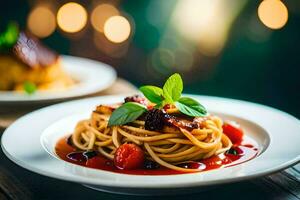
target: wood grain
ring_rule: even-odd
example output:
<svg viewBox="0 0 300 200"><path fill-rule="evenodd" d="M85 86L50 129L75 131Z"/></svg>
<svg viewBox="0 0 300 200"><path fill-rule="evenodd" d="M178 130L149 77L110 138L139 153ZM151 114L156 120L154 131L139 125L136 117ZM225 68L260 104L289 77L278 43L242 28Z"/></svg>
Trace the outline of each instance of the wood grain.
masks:
<svg viewBox="0 0 300 200"><path fill-rule="evenodd" d="M3 191L0 190L0 200L8 200L8 198Z"/></svg>
<svg viewBox="0 0 300 200"><path fill-rule="evenodd" d="M271 176L268 177L280 187L287 191L291 194L300 199L300 182L298 181L286 172L285 171L281 172Z"/></svg>
<svg viewBox="0 0 300 200"><path fill-rule="evenodd" d="M300 200L297 197L289 192L283 186L283 188L281 187L268 176L267 177L263 177L255 180L254 183L260 187L266 193L267 193L266 199L279 200Z"/></svg>
<svg viewBox="0 0 300 200"><path fill-rule="evenodd" d="M4 191L3 192L7 198L8 196L10 199L17 200L23 200L32 199L32 195L28 190L26 186L20 182L19 182L18 178L12 175L4 166L0 166L0 191ZM1 194L0 196L1 198Z"/></svg>

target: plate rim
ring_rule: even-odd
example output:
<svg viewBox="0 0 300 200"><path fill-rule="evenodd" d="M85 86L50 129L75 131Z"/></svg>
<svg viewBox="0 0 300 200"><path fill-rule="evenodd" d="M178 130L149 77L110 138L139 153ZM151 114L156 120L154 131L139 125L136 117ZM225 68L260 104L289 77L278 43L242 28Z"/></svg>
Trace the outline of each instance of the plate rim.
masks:
<svg viewBox="0 0 300 200"><path fill-rule="evenodd" d="M11 154L5 150L3 143L4 137L10 130L10 128L16 124L21 120L35 113L41 112L59 105L62 106L66 104L74 103L75 104L81 101L102 99L105 98L110 98L123 97L126 95L109 95L111 96L106 96L89 98L67 102L57 104L40 109L32 112L22 117L11 125L12 126L6 129L1 138L1 147L4 153L7 157L18 165L28 170L32 171L36 173L50 177L84 184L95 185L100 185L114 187L140 188L165 188L188 187L207 186L239 181L250 179L262 176L276 172L284 169L300 161L300 155L273 168L261 172L240 177L234 177L227 179L221 179L211 180L208 182L203 181L197 182L190 182L183 185L179 185L175 183L166 185L158 185L156 186L152 184L148 185L149 186L134 184L126 184L128 185L120 184L115 184L115 182L107 184L101 184L97 181L93 181L85 177L76 178L60 177L54 174L56 173L50 174L48 172L27 166L27 164L14 158ZM289 114L277 109L267 106L251 102L246 101L227 98L219 97L208 96L198 95L192 95L186 94L191 96L210 98L218 100L233 101L241 103L251 104L257 106L273 111L277 112L284 116L296 121L299 126L299 120L295 117ZM174 176L185 176L188 174L181 174L179 175L171 175ZM125 176L137 176L135 175L122 175ZM97 169L88 169L92 170L99 171ZM160 177L159 175L154 177ZM271 140L273 138L270 136ZM74 165L69 163L67 164Z"/></svg>

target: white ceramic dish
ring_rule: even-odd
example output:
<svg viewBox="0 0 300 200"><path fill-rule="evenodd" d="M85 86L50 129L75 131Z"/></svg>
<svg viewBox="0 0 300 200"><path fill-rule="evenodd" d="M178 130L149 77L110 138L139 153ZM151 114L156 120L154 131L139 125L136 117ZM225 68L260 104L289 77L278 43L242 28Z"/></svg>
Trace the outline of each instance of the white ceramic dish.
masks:
<svg viewBox="0 0 300 200"><path fill-rule="evenodd" d="M0 104L17 104L24 103L49 102L69 98L73 98L92 94L103 90L110 86L114 82L116 78L116 73L114 69L110 66L100 62L84 58L62 55L62 66L65 72L71 77L78 82L75 85L64 91L57 91L53 92L49 91L38 91L30 96L26 94L13 91L0 91Z"/></svg>
<svg viewBox="0 0 300 200"><path fill-rule="evenodd" d="M269 174L288 167L300 160L300 150L299 146L300 136L300 124L299 120L281 111L268 107L257 104L237 100L214 97L202 96L193 96L206 106L209 111L222 115L222 117L230 120L234 120L241 124L247 136L253 139L257 142L260 154L255 158L249 161L235 166L197 173L177 175L155 176L128 175L115 173L83 167L69 163L59 159L54 152L54 147L57 140L61 137L70 133L79 119L86 118L97 104L109 104L122 101L125 96L107 96L73 101L50 106L33 112L21 118L14 123L4 132L1 142L4 153L13 161L17 164L31 171L47 176L59 179L80 183L92 188L117 193L152 194L168 194L170 191L180 193L204 189L209 186L243 180L257 177Z"/></svg>

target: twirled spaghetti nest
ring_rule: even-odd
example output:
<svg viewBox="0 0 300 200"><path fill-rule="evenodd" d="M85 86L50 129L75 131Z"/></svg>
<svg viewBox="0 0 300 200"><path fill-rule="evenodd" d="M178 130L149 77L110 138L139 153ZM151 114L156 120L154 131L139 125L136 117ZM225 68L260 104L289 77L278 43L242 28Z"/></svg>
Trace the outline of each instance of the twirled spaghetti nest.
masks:
<svg viewBox="0 0 300 200"><path fill-rule="evenodd" d="M141 147L147 158L156 162L162 166L175 170L185 172L190 172L199 171L199 169L188 169L177 166L180 163L199 160L223 153L231 148L232 144L230 140L223 132L222 128L223 122L219 117L211 115L202 118L199 122L199 127L192 129L183 128L170 125L171 126L166 126L160 131L150 131L145 129L145 120L136 120L126 125L109 127L108 122L110 115L106 113L93 112L90 119L79 121L72 135L73 144L78 148L84 150L95 150L107 158L113 160L117 148L124 143L133 143Z"/></svg>

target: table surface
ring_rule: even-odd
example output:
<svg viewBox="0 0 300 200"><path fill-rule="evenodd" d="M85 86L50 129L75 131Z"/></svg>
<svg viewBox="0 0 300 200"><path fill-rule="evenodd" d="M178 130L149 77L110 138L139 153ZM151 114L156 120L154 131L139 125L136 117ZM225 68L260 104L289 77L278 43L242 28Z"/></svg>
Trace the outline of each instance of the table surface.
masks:
<svg viewBox="0 0 300 200"><path fill-rule="evenodd" d="M75 183L58 180L33 173L15 164L7 158L0 149L0 200L5 199L20 199L24 200L29 199L100 199L142 199L149 200L154 198L150 196L141 196L119 195L96 191L87 188L79 184ZM300 163L283 171L267 176L255 179L229 184L221 185L209 190L191 194L155 197L157 199L166 199L178 200L183 198L188 199L229 199L233 198L244 199L287 199L291 200L296 199L300 199ZM104 92L100 94L120 93L120 91L125 92L131 92L135 90L130 84L119 79L113 86L113 87L109 89L110 93ZM12 122L12 121L21 114L18 112L15 116L8 112L8 114L4 115L0 113L0 128L2 120L2 128ZM2 135L4 129L0 130L0 135Z"/></svg>

